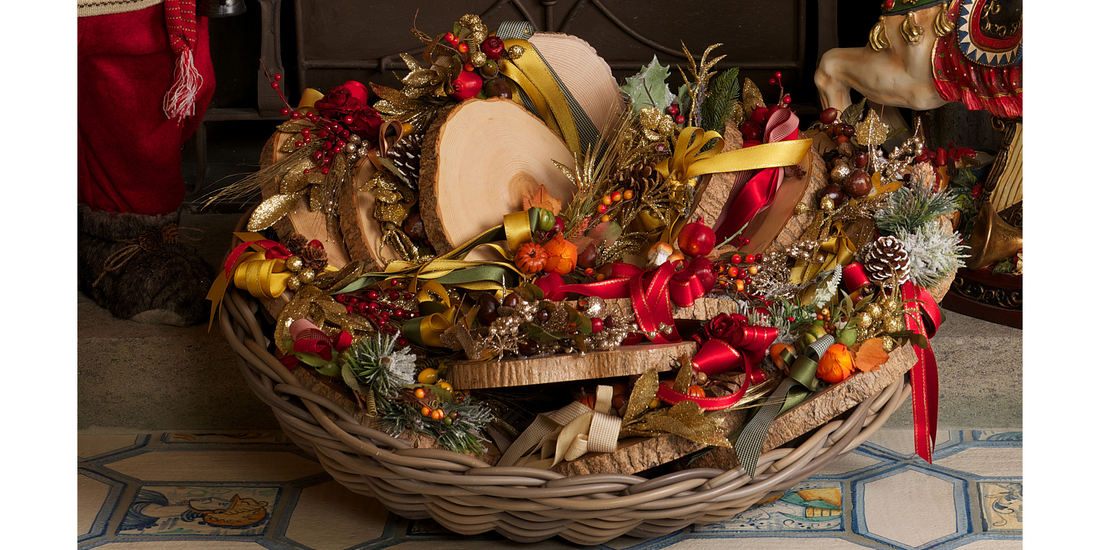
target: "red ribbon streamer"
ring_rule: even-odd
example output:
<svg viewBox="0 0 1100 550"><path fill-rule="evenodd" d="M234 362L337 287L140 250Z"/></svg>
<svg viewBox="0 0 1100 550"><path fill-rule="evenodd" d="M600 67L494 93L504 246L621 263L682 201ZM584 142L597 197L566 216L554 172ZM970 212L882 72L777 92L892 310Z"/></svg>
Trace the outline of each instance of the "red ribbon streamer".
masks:
<svg viewBox="0 0 1100 550"><path fill-rule="evenodd" d="M784 168L763 168L750 177L751 171L739 172L735 178L734 188L746 178L749 179L735 196L731 196L715 224L716 239L720 242L737 232L756 216L759 212L771 204L784 177ZM776 110L767 120L763 142L746 141L743 147L798 139L798 118L787 108Z"/></svg>
<svg viewBox="0 0 1100 550"><path fill-rule="evenodd" d="M912 404L914 419L914 439L916 454L931 463L934 450L938 411L938 371L935 357L930 345L926 350L913 346L917 356L917 361L910 371L911 384L913 389ZM934 298L927 290L907 281L902 287L902 296L907 303L913 300L917 301L918 313L906 312L905 319L907 328L930 339L935 333L942 322L942 314Z"/></svg>
<svg viewBox="0 0 1100 550"><path fill-rule="evenodd" d="M738 339L747 347L740 349L723 340L713 339L706 341L692 360L695 369L708 375L712 375L740 368L747 374L739 390L730 395L719 397L694 397L678 392L663 384L659 385L657 397L666 403L675 404L684 401L693 401L704 410L722 410L731 407L741 399L749 387L766 379L766 375L754 366L763 359L762 352L758 354L760 344L765 348L776 338L777 329L770 327L743 327L745 334Z"/></svg>
<svg viewBox="0 0 1100 550"><path fill-rule="evenodd" d="M293 322L289 329L291 335L294 339L293 346L293 351L308 353L318 356L328 362L332 361L334 350L338 353L347 349L353 342L353 336L346 331L341 331L335 341L326 333L320 329L313 323L307 319L300 319ZM294 356L287 356L282 362L292 370L299 362L295 356L291 362L286 359Z"/></svg>
<svg viewBox="0 0 1100 550"><path fill-rule="evenodd" d="M672 315L672 306L689 307L708 291L699 280L694 271L687 269L677 271L674 262L666 262L655 270L643 270L630 264L618 262L612 265L611 278L598 282L583 284L554 285L550 280L543 290L548 300L560 301L570 293L607 299L630 298L639 328L645 333L657 333L649 339L657 343L669 343L682 341ZM662 324L672 328L667 336L659 330Z"/></svg>

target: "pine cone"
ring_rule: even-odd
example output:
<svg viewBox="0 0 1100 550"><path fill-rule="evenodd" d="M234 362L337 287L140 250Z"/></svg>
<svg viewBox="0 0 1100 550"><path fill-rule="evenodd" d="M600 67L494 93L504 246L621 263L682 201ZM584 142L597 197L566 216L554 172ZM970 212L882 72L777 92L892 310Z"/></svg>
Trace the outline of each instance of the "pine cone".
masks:
<svg viewBox="0 0 1100 550"><path fill-rule="evenodd" d="M660 176L656 169L655 163L651 162L643 162L622 170L615 175L614 180L614 186L623 190L631 189L637 197L642 195L645 191L658 183Z"/></svg>
<svg viewBox="0 0 1100 550"><path fill-rule="evenodd" d="M422 146L423 134L415 133L404 137L387 150L385 158L391 162L403 178L415 189L419 187L420 171L420 161Z"/></svg>
<svg viewBox="0 0 1100 550"><path fill-rule="evenodd" d="M881 236L876 240L868 243L863 252L863 267L870 280L880 285L889 286L892 279L896 280L896 284L900 285L908 281L910 273L908 253L905 249L901 241L892 236Z"/></svg>
<svg viewBox="0 0 1100 550"><path fill-rule="evenodd" d="M303 260L303 267L314 271L314 273L321 273L327 265L327 253L323 246L306 245L297 255Z"/></svg>
<svg viewBox="0 0 1100 550"><path fill-rule="evenodd" d="M159 249L165 241L165 237L162 228L158 227L144 229L138 236L137 243L142 250L149 251L153 251Z"/></svg>
<svg viewBox="0 0 1100 550"><path fill-rule="evenodd" d="M283 243L286 248L296 255L308 244L308 240L303 236L297 233L292 233Z"/></svg>

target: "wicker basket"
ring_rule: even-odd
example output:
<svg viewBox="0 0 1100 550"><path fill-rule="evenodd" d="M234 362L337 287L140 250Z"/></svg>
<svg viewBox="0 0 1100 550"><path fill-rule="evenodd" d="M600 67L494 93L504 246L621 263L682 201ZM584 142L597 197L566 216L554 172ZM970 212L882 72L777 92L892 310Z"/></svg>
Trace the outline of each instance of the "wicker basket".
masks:
<svg viewBox="0 0 1100 550"><path fill-rule="evenodd" d="M742 468L726 471L710 468L693 468L649 479L635 475L605 474L566 476L551 471L525 467L494 467L472 457L440 449L413 449L408 442L360 425L342 407L304 387L268 350L268 341L257 317L261 304L234 288L227 293L220 324L225 337L236 352L238 365L252 391L271 407L282 428L295 443L314 456L335 479L350 490L380 500L390 511L409 519L432 518L447 529L467 536L494 530L513 541L536 542L558 535L574 544L597 545L623 535L647 539L678 531L689 525L722 521L804 480L831 461L857 448L887 420L911 392L904 376L838 418L808 433L797 445L774 449L759 456L756 478L750 479Z"/></svg>

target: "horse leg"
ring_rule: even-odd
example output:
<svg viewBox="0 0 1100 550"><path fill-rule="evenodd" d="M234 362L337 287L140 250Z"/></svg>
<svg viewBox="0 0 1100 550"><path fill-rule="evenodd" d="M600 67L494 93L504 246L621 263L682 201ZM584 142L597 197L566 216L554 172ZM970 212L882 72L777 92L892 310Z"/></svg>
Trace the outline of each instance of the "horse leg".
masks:
<svg viewBox="0 0 1100 550"><path fill-rule="evenodd" d="M818 91L819 99L822 109L833 108L842 111L851 104L851 93L850 75L854 67L852 63L852 54L855 48L834 48L824 53L814 74L814 81Z"/></svg>

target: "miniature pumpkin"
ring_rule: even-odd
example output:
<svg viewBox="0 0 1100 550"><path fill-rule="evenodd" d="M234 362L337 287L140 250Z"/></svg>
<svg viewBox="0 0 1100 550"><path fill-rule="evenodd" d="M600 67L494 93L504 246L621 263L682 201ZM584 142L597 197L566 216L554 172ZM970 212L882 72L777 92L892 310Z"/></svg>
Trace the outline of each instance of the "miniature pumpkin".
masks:
<svg viewBox="0 0 1100 550"><path fill-rule="evenodd" d="M561 233L557 233L551 240L544 245L545 250L549 257L546 261L545 268L547 271L563 275L570 273L575 269L578 253L577 247L574 243L567 241Z"/></svg>
<svg viewBox="0 0 1100 550"><path fill-rule="evenodd" d="M836 383L847 379L855 370L851 353L846 345L838 343L829 347L824 353L818 363L817 377L829 383Z"/></svg>
<svg viewBox="0 0 1100 550"><path fill-rule="evenodd" d="M529 242L520 246L516 253L515 260L515 264L521 272L528 274L534 274L542 271L546 266L549 257L547 251L541 246L533 242Z"/></svg>
<svg viewBox="0 0 1100 550"><path fill-rule="evenodd" d="M695 384L691 384L687 389L686 394L690 397L706 397L705 390L700 386Z"/></svg>

